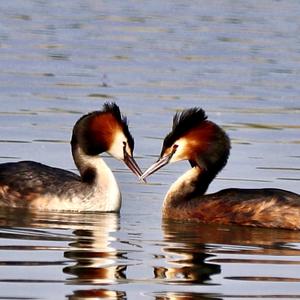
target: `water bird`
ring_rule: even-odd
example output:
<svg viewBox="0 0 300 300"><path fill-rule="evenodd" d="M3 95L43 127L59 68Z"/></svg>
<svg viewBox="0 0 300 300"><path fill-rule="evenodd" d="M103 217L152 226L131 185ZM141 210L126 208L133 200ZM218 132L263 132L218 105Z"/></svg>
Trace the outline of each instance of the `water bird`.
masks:
<svg viewBox="0 0 300 300"><path fill-rule="evenodd" d="M142 172L133 157L134 141L128 127L127 118L121 114L119 107L114 103L105 103L102 110L89 113L81 117L74 126L71 141L72 156L81 176L69 171L52 167L33 161L11 162L0 164L0 207L14 207L43 210L72 211L88 211L119 212L121 205L121 194L116 180L111 170L99 154L106 152L115 158L124 162L133 173L140 177Z"/></svg>
<svg viewBox="0 0 300 300"><path fill-rule="evenodd" d="M300 195L286 190L272 188L252 189L228 188L212 194L205 194L209 185L226 164L230 153L231 144L228 136L222 128L208 119L204 110L196 107L174 114L172 131L165 137L159 159L146 170L140 178L143 179L170 163L185 160L189 161L191 168L176 180L171 186L166 195L163 203L162 214L165 219L200 221L206 223L233 224L272 228L280 228L300 230Z"/></svg>

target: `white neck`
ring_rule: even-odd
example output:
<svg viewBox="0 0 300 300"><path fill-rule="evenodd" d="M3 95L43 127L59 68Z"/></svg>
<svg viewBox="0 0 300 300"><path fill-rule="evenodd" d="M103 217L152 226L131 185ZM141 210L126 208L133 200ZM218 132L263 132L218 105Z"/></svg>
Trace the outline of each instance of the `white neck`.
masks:
<svg viewBox="0 0 300 300"><path fill-rule="evenodd" d="M82 150L78 144L77 146L73 151L73 157L76 165L81 175L83 175L86 170L90 168L96 171L95 182L91 184L93 195L86 204L89 210L108 211L119 211L121 204L121 196L119 188L115 178L111 170L100 156L90 156L85 154Z"/></svg>
<svg viewBox="0 0 300 300"><path fill-rule="evenodd" d="M194 192L197 188L197 184L199 180L199 175L201 174L201 170L198 168L194 167L189 170L182 175L172 184L165 197L163 204L163 212L164 212L170 209L171 206L173 208L181 204L186 202L192 196Z"/></svg>

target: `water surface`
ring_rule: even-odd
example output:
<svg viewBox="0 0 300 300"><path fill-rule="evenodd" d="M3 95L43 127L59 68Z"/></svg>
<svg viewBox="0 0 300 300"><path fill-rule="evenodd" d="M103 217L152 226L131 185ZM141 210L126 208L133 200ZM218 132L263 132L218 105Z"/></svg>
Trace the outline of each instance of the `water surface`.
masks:
<svg viewBox="0 0 300 300"><path fill-rule="evenodd" d="M300 85L300 3L291 0L285 1L266 0L247 3L243 1L152 1L148 3L135 1L16 1L0 3L0 146L0 162L30 159L76 172L70 153L69 139L74 122L84 113L101 108L104 101L116 101L127 116L136 141L135 150L137 160L144 170L158 157L163 137L169 132L173 114L178 110L195 106L203 107L210 118L225 128L232 140L232 153L227 165L210 187L209 193L228 187L277 187L300 193L299 185L300 173L299 103ZM292 298L300 297L299 277L300 233L283 230L272 230L210 225L169 223L161 220L160 210L163 198L171 182L189 166L185 163L179 163L165 168L150 178L148 185L140 184L122 163L105 156L106 160L116 175L123 194L123 204L121 214L32 213L12 210L0 210L0 299L165 299Z"/></svg>

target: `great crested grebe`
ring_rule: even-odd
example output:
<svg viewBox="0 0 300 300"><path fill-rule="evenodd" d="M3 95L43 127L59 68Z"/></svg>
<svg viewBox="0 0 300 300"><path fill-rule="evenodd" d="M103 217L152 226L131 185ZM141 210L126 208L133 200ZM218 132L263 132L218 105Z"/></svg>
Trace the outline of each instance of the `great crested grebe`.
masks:
<svg viewBox="0 0 300 300"><path fill-rule="evenodd" d="M204 111L199 108L192 108L174 115L172 131L165 137L159 160L148 168L140 178L143 179L169 163L188 159L192 168L176 180L169 189L163 203L163 218L182 220L195 220L207 223L234 224L263 227L275 228L300 229L300 195L284 190L267 188L261 189L243 189L233 188L222 190L216 193L204 195L210 183L226 164L230 151L230 140L226 133L216 124L208 120Z"/></svg>
<svg viewBox="0 0 300 300"><path fill-rule="evenodd" d="M121 204L121 196L117 182L112 172L99 154L106 152L118 159L124 161L131 171L139 177L142 173L133 157L134 141L129 131L126 117L121 114L118 106L114 103L105 103L102 111L95 111L81 117L74 126L71 142L72 153L74 161L80 173L80 176L65 170L48 166L32 161L26 161L5 163L0 165L0 206L15 207L44 210L102 211L119 212Z"/></svg>

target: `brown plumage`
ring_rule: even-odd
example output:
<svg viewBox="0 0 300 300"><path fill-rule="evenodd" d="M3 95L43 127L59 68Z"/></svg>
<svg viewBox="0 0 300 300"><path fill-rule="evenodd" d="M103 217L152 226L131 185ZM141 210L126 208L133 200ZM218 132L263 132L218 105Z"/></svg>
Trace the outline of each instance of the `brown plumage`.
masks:
<svg viewBox="0 0 300 300"><path fill-rule="evenodd" d="M148 168L141 177L143 179L167 164L182 160L189 160L192 168L176 180L170 188L164 200L163 207L163 216L170 219L199 221L206 223L235 224L262 227L293 229L300 229L300 196L295 193L278 189L226 189L216 193L205 195L206 190L211 182L227 163L230 151L230 140L226 133L216 124L208 120L203 109L193 108L176 114L173 121L173 129L164 140L161 155L158 161Z"/></svg>
<svg viewBox="0 0 300 300"><path fill-rule="evenodd" d="M133 156L134 141L129 131L126 117L122 116L118 106L114 103L105 103L102 110L92 112L81 117L74 126L71 142L73 159L79 171L80 176L69 171L51 167L32 161L13 162L0 164L0 206L45 210L103 211L110 211L119 212L121 204L121 196L117 182L111 170L99 154L106 152L125 163L132 172L138 176L142 173Z"/></svg>

